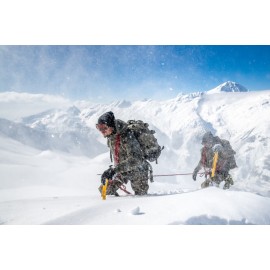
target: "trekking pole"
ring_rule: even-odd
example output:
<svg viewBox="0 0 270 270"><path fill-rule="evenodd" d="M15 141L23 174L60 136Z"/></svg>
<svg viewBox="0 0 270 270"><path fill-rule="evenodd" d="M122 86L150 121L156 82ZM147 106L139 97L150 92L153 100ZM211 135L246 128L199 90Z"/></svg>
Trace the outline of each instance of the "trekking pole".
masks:
<svg viewBox="0 0 270 270"><path fill-rule="evenodd" d="M102 195L102 200L106 200L106 195L108 183L108 179L106 179L105 183L102 187L102 192L101 197Z"/></svg>

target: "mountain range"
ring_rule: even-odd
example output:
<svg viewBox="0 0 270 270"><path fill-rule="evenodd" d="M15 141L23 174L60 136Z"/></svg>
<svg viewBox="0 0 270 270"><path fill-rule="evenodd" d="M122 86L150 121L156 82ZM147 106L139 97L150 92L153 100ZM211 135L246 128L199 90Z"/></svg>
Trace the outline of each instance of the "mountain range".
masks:
<svg viewBox="0 0 270 270"><path fill-rule="evenodd" d="M0 105L10 106L11 117L7 114L0 118L0 136L15 140L25 145L42 150L58 151L78 156L86 156L90 158L94 158L107 152L106 140L98 132L95 127L98 117L106 111L114 111L115 117L125 121L132 119L139 119L149 123L150 127L156 131L156 136L160 144L165 147L158 164L154 166L155 173L168 173L191 172L197 164L199 160L202 136L206 131L210 131L215 135L230 141L233 148L236 152L236 159L238 167L232 173L237 180L235 188L241 190L253 189L257 193L269 196L270 184L270 126L269 122L270 106L270 91L248 91L244 86L230 81L205 92L197 92L189 94L180 94L173 99L161 101L153 100L147 100L130 102L125 100L117 101L107 104L95 104L85 101L72 102L52 97L45 99L42 95L38 97L34 95L9 92L0 94ZM25 103L27 107L27 114L18 112L15 119L11 108L14 103L14 95L20 96L20 105ZM39 113L36 105L32 110L36 113L31 114L31 103L33 99L43 102Z"/></svg>

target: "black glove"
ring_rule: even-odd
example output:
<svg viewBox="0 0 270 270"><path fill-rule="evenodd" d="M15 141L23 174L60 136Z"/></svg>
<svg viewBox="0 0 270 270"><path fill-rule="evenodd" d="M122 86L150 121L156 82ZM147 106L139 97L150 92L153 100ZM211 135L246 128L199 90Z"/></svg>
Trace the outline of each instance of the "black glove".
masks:
<svg viewBox="0 0 270 270"><path fill-rule="evenodd" d="M101 178L101 182L104 186L105 185L106 179L111 180L113 177L115 173L115 171L112 167L111 165L109 168L110 169L105 170L102 175Z"/></svg>
<svg viewBox="0 0 270 270"><path fill-rule="evenodd" d="M193 180L196 181L197 173L198 175L198 171L199 170L195 169L192 175Z"/></svg>

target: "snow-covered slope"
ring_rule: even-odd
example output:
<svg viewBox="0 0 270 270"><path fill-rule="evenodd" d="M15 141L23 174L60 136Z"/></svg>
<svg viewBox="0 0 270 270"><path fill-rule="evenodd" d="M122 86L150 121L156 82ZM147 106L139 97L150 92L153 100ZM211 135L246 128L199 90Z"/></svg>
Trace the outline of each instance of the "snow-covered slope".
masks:
<svg viewBox="0 0 270 270"><path fill-rule="evenodd" d="M2 223L7 224L72 223L95 224L202 224L269 224L270 158L270 124L269 120L270 108L270 91L248 92L242 90L222 91L186 94L179 94L176 98L164 101L148 100L131 102L123 100L107 104L94 104L83 101L71 102L66 100L55 105L49 102L38 110L36 104L29 106L26 114L23 110L31 101L35 103L35 99L25 94L15 101L11 93L0 96L0 105L5 104L0 113L0 170L1 174L0 187L0 214ZM236 184L228 191L212 188L208 190L200 190L201 178L194 182L190 176L155 177L155 181L150 187L151 196L144 198L108 198L110 206L105 206L98 195L99 173L106 169L110 163L106 140L95 130L95 123L100 115L109 110L113 111L116 117L123 120L140 119L149 123L151 128L155 130L159 143L165 147L157 165L153 164L155 174L191 173L199 160L201 144L201 138L205 131L209 131L229 141L236 152L237 169L231 171ZM172 207L175 214L167 214L166 202ZM176 205L188 205L189 214ZM35 215L42 205L42 210L38 219ZM159 215L153 213L160 203ZM10 110L15 102L16 114ZM121 199L125 200L125 209L121 207ZM199 204L195 207L192 203L199 200ZM108 211L108 216L99 215ZM21 205L20 215L18 211L18 205ZM219 205L215 210L211 205ZM222 85L215 89L223 89ZM38 100L44 100L39 95ZM54 100L51 96L48 100ZM65 204L71 206L65 208Z"/></svg>
<svg viewBox="0 0 270 270"><path fill-rule="evenodd" d="M7 137L41 150L56 150L74 154L75 155L85 155L90 157L94 157L102 151L106 152L106 147L102 144L98 142L97 134L79 118L80 110L73 106L64 110L56 109L43 112L36 115L32 115L27 117L23 117L21 122L15 122L5 119L0 118L0 134Z"/></svg>
<svg viewBox="0 0 270 270"><path fill-rule="evenodd" d="M155 182L150 185L149 196L138 197L128 196L120 190L120 194L125 197L116 197L108 196L106 201L102 201L97 189L100 182L97 174L103 169L104 163L108 163L108 155L101 155L93 159L48 151L41 151L21 144L13 140L0 138L0 153L1 161L0 165L1 177L0 202L0 224L116 224L143 224L147 225L154 224L160 225L164 224L215 224L219 225L234 224L270 224L270 198L257 195L249 192L229 190L225 191L215 187L203 190L199 189L199 182L196 190L183 190L178 183L161 182ZM131 191L129 184L126 188Z"/></svg>
<svg viewBox="0 0 270 270"><path fill-rule="evenodd" d="M211 90L207 91L208 95L209 94L224 92L248 92L248 90L243 86L238 83L230 81L228 81L224 83Z"/></svg>
<svg viewBox="0 0 270 270"><path fill-rule="evenodd" d="M25 116L27 116L51 109L64 108L70 107L72 103L68 100L60 96L56 96L44 94L16 93L18 92L4 92L0 94L0 117L10 120L18 120Z"/></svg>

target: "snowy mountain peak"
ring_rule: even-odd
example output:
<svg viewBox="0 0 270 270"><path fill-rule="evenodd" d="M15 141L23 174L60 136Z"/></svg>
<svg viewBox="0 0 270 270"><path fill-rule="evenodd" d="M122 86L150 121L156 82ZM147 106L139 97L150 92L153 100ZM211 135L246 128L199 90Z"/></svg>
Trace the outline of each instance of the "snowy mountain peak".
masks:
<svg viewBox="0 0 270 270"><path fill-rule="evenodd" d="M76 106L72 106L68 108L67 113L70 115L78 116L81 112Z"/></svg>
<svg viewBox="0 0 270 270"><path fill-rule="evenodd" d="M129 101L123 100L119 100L121 101L115 101L112 105L116 107L123 108L127 108L131 106L131 102Z"/></svg>
<svg viewBox="0 0 270 270"><path fill-rule="evenodd" d="M248 90L243 86L235 82L229 81L228 81L224 83L211 90L210 90L206 92L210 94L214 93L229 92L248 92Z"/></svg>

